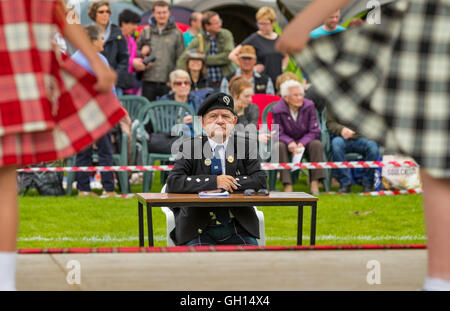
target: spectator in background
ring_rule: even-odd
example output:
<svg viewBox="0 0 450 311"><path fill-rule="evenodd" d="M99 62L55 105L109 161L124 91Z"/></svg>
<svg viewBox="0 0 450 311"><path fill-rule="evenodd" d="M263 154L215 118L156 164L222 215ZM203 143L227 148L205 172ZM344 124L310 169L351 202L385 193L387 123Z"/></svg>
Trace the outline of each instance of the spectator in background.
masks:
<svg viewBox="0 0 450 311"><path fill-rule="evenodd" d="M345 155L346 153L355 152L363 155L363 161L377 161L379 156L379 152L377 143L371 140L369 140L352 130L351 128L337 122L328 108L326 114L326 127L333 135L331 142L331 150L333 161L341 162L346 161ZM334 171L340 185L339 192L346 193L350 193L352 182L351 169L339 169ZM362 180L363 188L362 192L368 192L372 191L374 182L374 169L368 168L370 169L364 169L364 172Z"/></svg>
<svg viewBox="0 0 450 311"><path fill-rule="evenodd" d="M252 103L252 97L254 93L253 86L248 80L241 76L237 75L230 79L229 89L231 96L235 99L234 111L237 117L237 124L241 124L244 128L245 127L251 124L255 126L254 130L257 130L258 121L260 112L259 108L256 104ZM262 133L258 135L258 140L266 144L270 138L270 134L266 133ZM237 131L241 127L236 127Z"/></svg>
<svg viewBox="0 0 450 311"><path fill-rule="evenodd" d="M218 13L211 11L203 13L202 24L204 30L199 36L195 37L189 45L187 50L197 49L197 50L206 54L206 61L208 78L210 79L211 85L216 91L220 89L220 85L222 78L227 76L233 72L233 68L231 62L228 58L229 53L234 49L234 39L232 34L229 30L222 28L222 21ZM187 55L186 50L177 61L177 68L181 69L185 67Z"/></svg>
<svg viewBox="0 0 450 311"><path fill-rule="evenodd" d="M129 60L128 73L132 74L138 71L145 71L146 67L142 62L142 58L139 58L137 52L137 46L135 40L133 36L141 19L140 15L133 11L128 9L125 9L120 13L119 18L119 24L121 28L122 33L127 41L127 45L129 54ZM135 75L133 75L135 87L131 89L124 90L124 93L129 94L137 94L138 82L136 79Z"/></svg>
<svg viewBox="0 0 450 311"><path fill-rule="evenodd" d="M206 58L205 54L194 49L186 51L186 55L187 55L185 68L182 69L189 73L191 81L191 91L197 91L211 87L211 83L207 76L206 63Z"/></svg>
<svg viewBox="0 0 450 311"><path fill-rule="evenodd" d="M189 20L189 24L190 28L183 34L185 46L187 48L189 44L193 39L195 37L202 31L202 13L200 12L193 12L190 16Z"/></svg>
<svg viewBox="0 0 450 311"><path fill-rule="evenodd" d="M191 93L191 82L189 74L186 71L177 69L169 74L170 80L171 92L161 97L161 100L174 100L179 102L183 102L188 104L192 107L195 112L197 112L201 104L201 99L197 96ZM191 131L191 136L193 136L192 124L193 122L193 116L188 115L183 118L183 123L188 125Z"/></svg>
<svg viewBox="0 0 450 311"><path fill-rule="evenodd" d="M240 48L238 55L239 61L239 68L235 72L228 76L223 78L220 86L221 92L226 93L230 93L228 85L233 76L239 75L248 80L252 84L254 89L254 93L261 94L273 94L275 93L272 81L270 77L262 73L258 73L255 68L256 63L257 59L256 52L254 47L250 45L245 45Z"/></svg>
<svg viewBox="0 0 450 311"><path fill-rule="evenodd" d="M113 153L111 139L109 133L98 139L95 143L98 149L99 165L104 166L113 166ZM108 65L108 61L101 53L104 47L103 36L102 29L96 24L85 26L85 30L89 38L95 47L99 56L106 65ZM77 187L79 196L85 196L98 197L98 195L90 190L90 172L85 172L83 173L77 173ZM118 194L114 190L114 176L112 172L101 172L101 180L103 188L103 195L112 197ZM93 146L90 146L76 155L76 167L91 166L92 164ZM94 73L86 57L78 50L72 55L72 59L91 73Z"/></svg>
<svg viewBox="0 0 450 311"><path fill-rule="evenodd" d="M169 75L175 68L176 62L184 50L184 41L182 32L177 28L173 18L170 14L170 7L168 3L164 1L156 1L153 5L153 13L150 18L149 25L143 29L137 41L138 53L140 57L145 58L151 55L156 58L154 62L150 62L143 74L142 79L142 95L150 101L154 101L163 95L168 93L171 89L166 85L169 79Z"/></svg>
<svg viewBox="0 0 450 311"><path fill-rule="evenodd" d="M129 55L126 41L119 26L112 24L110 20L111 14L111 9L108 1L95 1L90 4L88 11L88 16L100 27L103 34L104 47L102 53L108 61L110 67L116 71L118 75L118 78L116 88L117 95L122 95L123 91L121 90L132 87L132 81L130 81L128 73L128 67Z"/></svg>
<svg viewBox="0 0 450 311"><path fill-rule="evenodd" d="M323 162L323 148L320 139L320 130L315 110L314 103L307 99L304 99L304 90L302 85L297 81L289 80L280 85L282 100L275 105L272 110L273 124L279 124L279 151L280 163L289 163L289 154L295 155L297 148L305 148L304 151L310 162ZM310 171L310 190L312 194L319 194L319 180L324 179L325 175L323 169L315 169ZM289 170L281 170L280 174L285 193L293 191L291 178Z"/></svg>
<svg viewBox="0 0 450 311"><path fill-rule="evenodd" d="M246 126L249 124L253 124L257 126L259 115L259 107L251 102L254 92L253 88L253 84L243 77L238 75L237 75L230 79L229 90L230 88L230 95L235 99L234 111L237 116L237 123Z"/></svg>
<svg viewBox="0 0 450 311"><path fill-rule="evenodd" d="M310 36L313 39L322 36L340 32L345 30L347 29L343 27L339 25L338 25L340 18L340 10L337 10L330 15L324 20L324 24L311 31Z"/></svg>
<svg viewBox="0 0 450 311"><path fill-rule="evenodd" d="M233 62L240 67L240 63L239 52L243 45L250 45L255 48L257 59L257 64L255 68L257 72L266 74L270 77L272 81L276 81L277 77L281 74L287 66L289 61L289 55L284 55L275 49L275 44L278 38L278 34L273 30L276 19L275 11L269 7L261 7L256 14L256 16L258 31L254 33L247 38L230 53L229 58Z"/></svg>
<svg viewBox="0 0 450 311"><path fill-rule="evenodd" d="M279 90L280 91L281 84L289 80L293 80L299 82L300 82L299 78L298 77L295 73L291 72L285 72L277 77L276 82L276 89L278 90L277 94L279 95L280 94Z"/></svg>

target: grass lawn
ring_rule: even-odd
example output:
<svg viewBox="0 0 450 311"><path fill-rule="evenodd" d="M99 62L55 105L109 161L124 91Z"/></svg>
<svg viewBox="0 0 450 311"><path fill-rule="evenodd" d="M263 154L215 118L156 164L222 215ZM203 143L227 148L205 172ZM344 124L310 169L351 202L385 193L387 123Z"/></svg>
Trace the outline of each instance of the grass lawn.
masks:
<svg viewBox="0 0 450 311"><path fill-rule="evenodd" d="M138 247L138 230L137 199L110 198L106 199L80 198L75 195L59 197L40 197L34 191L19 199L20 221L18 248L112 247ZM358 244L426 244L421 195L382 196L378 197L361 196L357 193L345 195L320 194L318 204L316 245ZM260 207L265 216L266 245L296 245L297 207ZM159 208L153 208L155 246L166 246L165 227L165 216ZM308 245L310 209L304 208L304 244ZM307 191L306 178L300 178L300 182L294 185L294 191ZM156 173L151 192L160 192L159 175ZM132 192L141 192L140 186L132 186ZM360 187L355 186L353 191L358 191ZM281 185L277 184L277 189L281 189Z"/></svg>

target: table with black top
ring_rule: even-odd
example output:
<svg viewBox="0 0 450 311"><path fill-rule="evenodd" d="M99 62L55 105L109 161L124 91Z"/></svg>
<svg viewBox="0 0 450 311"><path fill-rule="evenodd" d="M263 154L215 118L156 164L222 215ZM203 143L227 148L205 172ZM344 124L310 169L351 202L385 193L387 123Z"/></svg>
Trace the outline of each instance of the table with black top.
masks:
<svg viewBox="0 0 450 311"><path fill-rule="evenodd" d="M144 205L146 206L147 218L148 236L149 246L154 246L153 235L152 212L152 207L213 207L242 207L265 206L298 206L297 245L302 245L303 217L303 207L307 206L311 206L311 218L310 245L315 245L316 229L317 204L318 198L303 192L271 192L266 196L246 196L242 193L233 193L226 197L212 197L200 198L198 194L157 193L141 193L137 194L138 202L139 228L139 246L144 247Z"/></svg>

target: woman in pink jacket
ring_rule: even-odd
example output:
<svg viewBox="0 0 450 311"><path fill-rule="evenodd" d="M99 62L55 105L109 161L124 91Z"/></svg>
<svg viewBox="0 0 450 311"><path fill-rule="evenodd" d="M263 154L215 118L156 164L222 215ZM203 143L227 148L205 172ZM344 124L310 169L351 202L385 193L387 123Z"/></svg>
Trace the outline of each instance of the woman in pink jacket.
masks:
<svg viewBox="0 0 450 311"><path fill-rule="evenodd" d="M127 41L127 45L129 54L129 62L128 73L135 73L139 71L144 71L147 67L142 63L143 59L138 57L137 50L137 45L135 40L133 36L141 19L141 16L133 11L128 9L124 9L119 16L119 24L121 28L122 33ZM124 94L132 94L137 95L140 87L139 82L136 78L135 80L135 87L131 89L124 90Z"/></svg>

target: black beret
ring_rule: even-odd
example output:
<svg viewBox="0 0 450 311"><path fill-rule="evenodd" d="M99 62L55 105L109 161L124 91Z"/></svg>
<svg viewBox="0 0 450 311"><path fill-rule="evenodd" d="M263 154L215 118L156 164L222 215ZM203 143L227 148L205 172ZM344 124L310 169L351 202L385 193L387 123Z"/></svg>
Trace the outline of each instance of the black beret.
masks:
<svg viewBox="0 0 450 311"><path fill-rule="evenodd" d="M197 115L202 116L209 112L209 111L217 109L226 109L234 113L235 115L234 108L234 102L233 97L229 95L221 92L217 93L213 93L207 96L201 105L197 113Z"/></svg>

